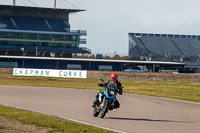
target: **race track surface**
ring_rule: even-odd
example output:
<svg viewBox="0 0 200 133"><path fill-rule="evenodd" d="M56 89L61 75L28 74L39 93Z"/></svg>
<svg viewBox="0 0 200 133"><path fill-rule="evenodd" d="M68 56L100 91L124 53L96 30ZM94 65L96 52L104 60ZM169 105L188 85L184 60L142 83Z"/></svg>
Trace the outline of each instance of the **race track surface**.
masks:
<svg viewBox="0 0 200 133"><path fill-rule="evenodd" d="M136 133L200 133L200 104L186 102L174 100L143 96L126 94L117 97L121 105L119 109L108 112L104 119L96 118L92 116L93 110L91 106L94 97L97 91L62 88L37 87L23 86L12 86L0 85L0 104L4 104L11 105L23 108L35 110L48 113L70 118L93 124L118 130L125 132Z"/></svg>

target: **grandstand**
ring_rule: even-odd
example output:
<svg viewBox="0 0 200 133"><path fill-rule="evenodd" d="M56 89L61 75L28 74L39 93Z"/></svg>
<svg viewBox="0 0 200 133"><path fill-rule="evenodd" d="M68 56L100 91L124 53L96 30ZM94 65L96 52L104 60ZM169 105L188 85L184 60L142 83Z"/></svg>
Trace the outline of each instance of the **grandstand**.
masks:
<svg viewBox="0 0 200 133"><path fill-rule="evenodd" d="M200 36L196 35L184 35L164 34L156 34L136 33L129 33L129 58L133 60L164 61L168 61L184 63L186 64L185 69L195 70L199 69L200 63L199 65L200 55Z"/></svg>
<svg viewBox="0 0 200 133"><path fill-rule="evenodd" d="M69 9L48 8L34 7L16 6L4 5L0 5L0 55L28 56L49 57L72 57L72 53L92 53L89 49L84 47L80 47L80 44L86 44L86 39L81 38L82 36L86 36L88 32L81 30L71 30L69 22L69 14L80 12L85 10Z"/></svg>
<svg viewBox="0 0 200 133"><path fill-rule="evenodd" d="M99 56L100 59L82 59L72 58L72 54L77 54L92 53L89 49L84 47L80 47L80 44L86 44L86 39L81 38L87 36L87 32L82 30L71 30L69 22L69 15L75 13L85 10L75 9L64 9L52 8L30 7L20 6L16 6L14 3L13 6L5 5L0 5L0 68L26 68L49 69L57 69L80 70L88 70L111 71L122 71L126 69L141 69L146 72L158 72L166 67L175 68L184 68L184 63L171 62L145 61L138 61L116 60L104 60ZM146 46L141 45L144 55L148 55L151 53L149 51L154 49L150 47L146 48ZM135 40L139 43L143 43L139 40Z"/></svg>

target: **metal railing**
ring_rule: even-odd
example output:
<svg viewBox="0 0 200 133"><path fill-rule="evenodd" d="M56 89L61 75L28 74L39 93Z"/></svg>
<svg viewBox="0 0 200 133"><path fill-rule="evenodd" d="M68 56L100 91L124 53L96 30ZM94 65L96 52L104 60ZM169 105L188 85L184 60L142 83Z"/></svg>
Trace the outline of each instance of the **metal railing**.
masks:
<svg viewBox="0 0 200 133"><path fill-rule="evenodd" d="M82 44L86 44L87 43L86 39L80 39L80 42L78 43Z"/></svg>
<svg viewBox="0 0 200 133"><path fill-rule="evenodd" d="M87 31L85 30L70 30L70 32L75 33L80 33L81 36L87 36Z"/></svg>

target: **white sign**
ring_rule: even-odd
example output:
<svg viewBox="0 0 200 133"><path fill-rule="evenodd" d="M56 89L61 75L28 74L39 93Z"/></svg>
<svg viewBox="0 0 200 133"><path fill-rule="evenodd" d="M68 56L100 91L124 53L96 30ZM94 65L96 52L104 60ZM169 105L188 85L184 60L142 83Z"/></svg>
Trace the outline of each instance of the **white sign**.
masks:
<svg viewBox="0 0 200 133"><path fill-rule="evenodd" d="M13 71L13 75L24 76L39 76L52 77L56 77L71 78L87 78L87 71L81 70L60 70L44 69L34 69L18 68L14 68Z"/></svg>

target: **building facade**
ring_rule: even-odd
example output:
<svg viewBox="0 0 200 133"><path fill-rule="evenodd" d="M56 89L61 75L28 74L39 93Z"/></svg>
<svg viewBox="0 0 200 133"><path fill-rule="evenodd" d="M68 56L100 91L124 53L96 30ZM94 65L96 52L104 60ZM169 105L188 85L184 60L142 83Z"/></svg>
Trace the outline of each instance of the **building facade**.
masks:
<svg viewBox="0 0 200 133"><path fill-rule="evenodd" d="M72 53L91 53L91 50L85 48L81 48L79 44L86 44L86 39L80 38L87 35L87 32L82 30L71 30L69 22L69 14L82 11L84 10L66 9L48 8L32 7L18 6L0 5L0 55L28 56L51 57L72 57Z"/></svg>

